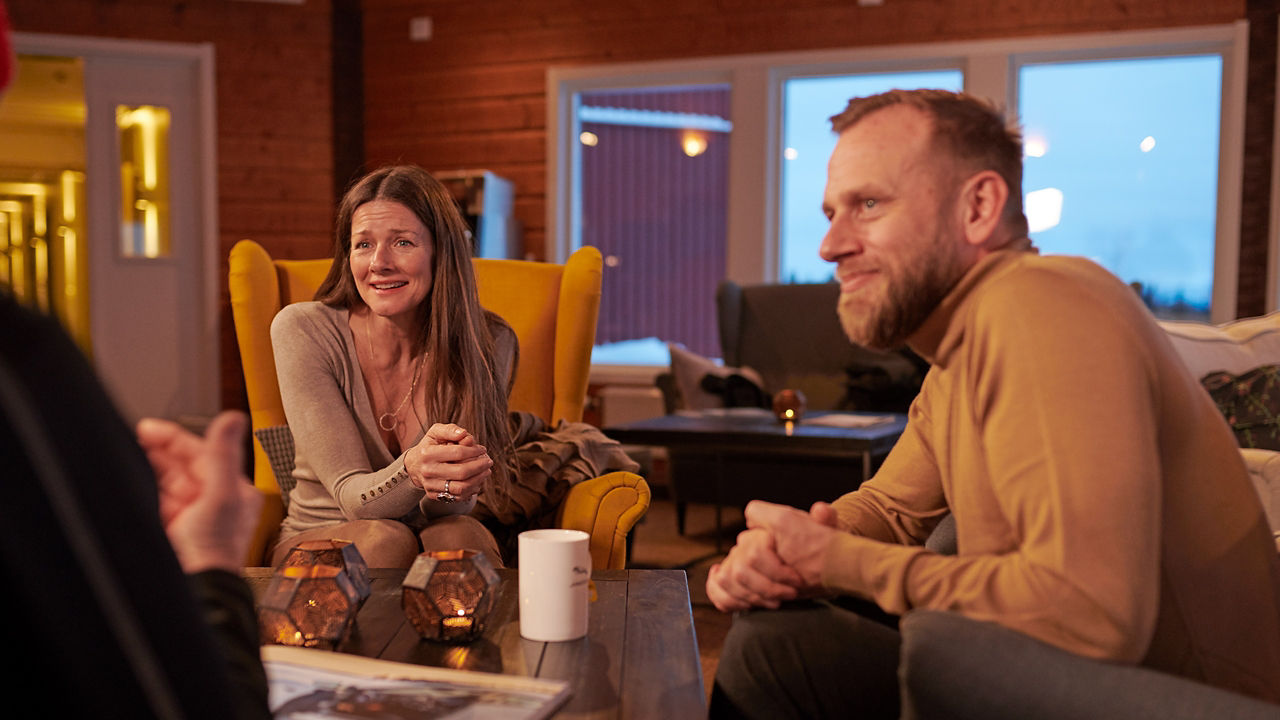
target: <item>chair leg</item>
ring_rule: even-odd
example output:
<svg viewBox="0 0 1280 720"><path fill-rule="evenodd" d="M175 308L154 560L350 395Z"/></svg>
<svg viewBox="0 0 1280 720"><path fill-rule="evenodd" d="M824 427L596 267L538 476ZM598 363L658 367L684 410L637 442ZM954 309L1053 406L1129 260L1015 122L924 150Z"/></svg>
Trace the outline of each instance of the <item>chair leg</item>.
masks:
<svg viewBox="0 0 1280 720"><path fill-rule="evenodd" d="M677 501L675 505L676 509L676 518L678 534L681 536L685 536L685 526L687 503L683 501Z"/></svg>

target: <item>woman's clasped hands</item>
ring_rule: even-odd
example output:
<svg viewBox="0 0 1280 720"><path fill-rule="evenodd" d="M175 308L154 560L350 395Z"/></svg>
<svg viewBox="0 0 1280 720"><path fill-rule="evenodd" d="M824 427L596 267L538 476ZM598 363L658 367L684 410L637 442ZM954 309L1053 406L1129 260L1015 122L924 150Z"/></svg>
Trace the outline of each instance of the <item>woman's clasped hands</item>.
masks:
<svg viewBox="0 0 1280 720"><path fill-rule="evenodd" d="M493 461L484 446L479 444L471 433L455 424L436 423L429 428L421 441L405 454L405 467L413 483L424 490L430 499L441 503L468 502L479 494L492 471Z"/></svg>

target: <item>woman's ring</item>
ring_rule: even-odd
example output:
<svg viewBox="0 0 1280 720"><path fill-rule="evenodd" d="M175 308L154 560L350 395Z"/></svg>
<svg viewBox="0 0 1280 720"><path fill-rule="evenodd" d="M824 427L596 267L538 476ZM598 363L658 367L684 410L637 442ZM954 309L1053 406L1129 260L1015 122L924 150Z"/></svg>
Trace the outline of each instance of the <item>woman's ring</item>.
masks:
<svg viewBox="0 0 1280 720"><path fill-rule="evenodd" d="M456 501L459 498L447 491L443 491L436 495L436 500L445 503L451 503Z"/></svg>
<svg viewBox="0 0 1280 720"><path fill-rule="evenodd" d="M450 489L450 480L446 480L444 483L444 488L443 492L447 495L451 494Z"/></svg>

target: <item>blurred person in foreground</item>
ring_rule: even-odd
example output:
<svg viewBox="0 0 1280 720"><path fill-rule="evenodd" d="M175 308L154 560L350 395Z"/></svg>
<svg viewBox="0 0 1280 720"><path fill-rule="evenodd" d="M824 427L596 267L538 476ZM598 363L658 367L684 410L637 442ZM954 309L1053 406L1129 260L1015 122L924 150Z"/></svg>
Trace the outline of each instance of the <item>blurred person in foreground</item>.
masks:
<svg viewBox="0 0 1280 720"><path fill-rule="evenodd" d="M966 95L919 89L856 99L831 121L838 136L822 205L831 225L819 252L835 266L841 290L837 311L850 341L879 349L906 344L932 363L902 436L872 480L830 504L817 502L809 511L755 501L746 510L747 529L707 582L708 597L724 612L738 612L721 655L710 711L713 717L898 717L898 617L915 609L946 610L998 624L1082 656L1156 669L1273 702L1280 699L1280 567L1267 521L1227 424L1133 290L1084 258L1039 256L1031 245L1021 205L1021 139L988 104ZM950 512L956 523L957 553L946 556L923 547L931 532Z"/></svg>
<svg viewBox="0 0 1280 720"><path fill-rule="evenodd" d="M245 416L226 412L213 419L203 440L164 420L142 420L135 436L120 417L82 355L54 320L19 307L11 295L0 289L0 454L6 497L0 505L0 579L10 659L5 676L9 699L43 716L121 718L269 718L266 679L260 659L252 595L239 574L258 516L261 498L242 473ZM14 69L6 13L0 1L0 92L8 83Z"/></svg>
<svg viewBox="0 0 1280 720"><path fill-rule="evenodd" d="M202 439L167 421L148 419L139 422L136 438L120 417L78 349L53 320L19 307L7 292L0 296L0 405L0 462L6 482L6 500L0 504L0 586L5 587L9 639L14 658L7 676L9 688L41 693L37 705L51 716L269 718L252 595L239 575L257 519L262 499L242 473L245 416L230 411L217 416Z"/></svg>

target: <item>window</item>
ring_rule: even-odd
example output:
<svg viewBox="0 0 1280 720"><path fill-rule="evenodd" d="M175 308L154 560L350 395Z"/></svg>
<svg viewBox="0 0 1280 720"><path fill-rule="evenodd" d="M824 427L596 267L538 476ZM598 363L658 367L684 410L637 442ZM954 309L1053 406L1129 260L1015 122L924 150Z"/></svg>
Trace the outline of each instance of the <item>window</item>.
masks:
<svg viewBox="0 0 1280 720"><path fill-rule="evenodd" d="M576 103L583 93L620 88L689 86L720 83L728 87L728 122L733 126L727 153L724 277L740 283L822 281L831 273L815 255L826 226L819 211L828 150L808 148L834 142L826 121L851 96L897 86L963 88L1020 112L1029 139L1050 143L1046 152L1027 158L1026 199L1035 229L1031 237L1045 250L1092 256L1126 281L1138 283L1159 314L1225 320L1234 316L1247 26L1242 22L1229 26L748 56L550 70L548 238L558 260L582 243L580 192L583 179ZM1081 187L1081 173L1113 184ZM640 316L653 310L638 303L620 311ZM1094 125L1094 136L1075 136L1084 125ZM714 286L700 291L710 307ZM807 106L826 89L833 95ZM1078 141L1088 152L1070 149ZM1046 224L1057 211L1057 225Z"/></svg>
<svg viewBox="0 0 1280 720"><path fill-rule="evenodd" d="M597 247L606 258L596 344L629 343L622 348L635 356L635 342L650 338L679 342L702 354L719 355L713 300L716 284L724 277L727 162L729 137L729 87L723 83L690 87L664 87L584 92L578 97L580 202L576 221L582 244ZM656 362L667 363L657 341Z"/></svg>
<svg viewBox="0 0 1280 720"><path fill-rule="evenodd" d="M168 177L168 144L170 113L167 108L149 105L134 107L120 105L115 109L120 153L122 231L121 236L121 254L126 257L156 258L170 256Z"/></svg>
<svg viewBox="0 0 1280 720"><path fill-rule="evenodd" d="M1019 71L1019 112L1024 130L1024 190L1032 235L1042 252L1088 256L1140 290L1150 309L1162 317L1208 320L1213 287L1222 68L1222 58L1218 54L1024 65Z"/></svg>

